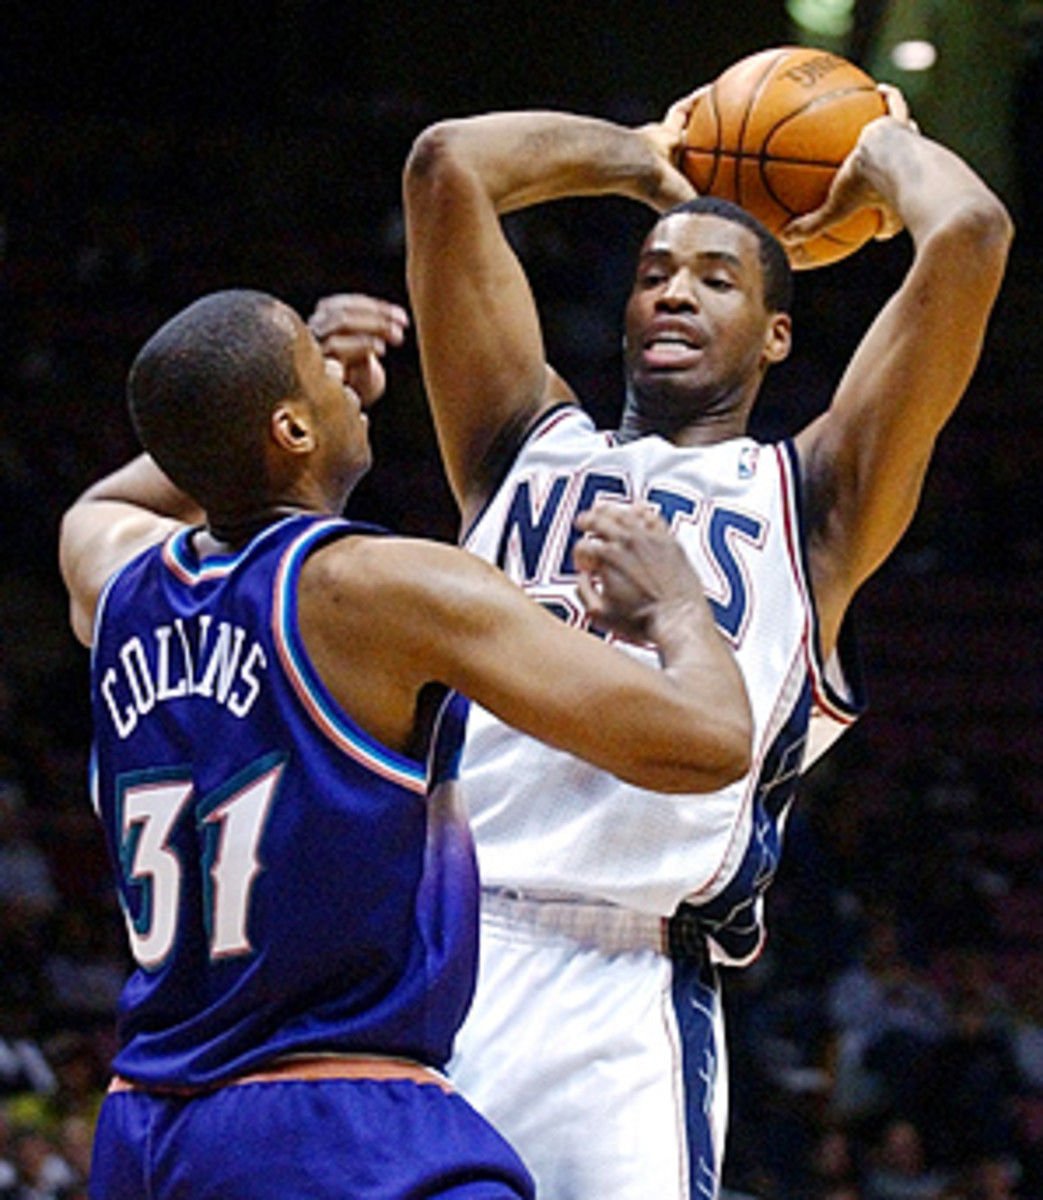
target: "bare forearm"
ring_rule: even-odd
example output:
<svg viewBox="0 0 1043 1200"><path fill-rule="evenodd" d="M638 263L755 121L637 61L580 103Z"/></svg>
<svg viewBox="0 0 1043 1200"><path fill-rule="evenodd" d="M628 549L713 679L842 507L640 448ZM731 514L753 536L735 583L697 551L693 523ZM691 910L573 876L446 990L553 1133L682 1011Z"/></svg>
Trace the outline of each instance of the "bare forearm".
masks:
<svg viewBox="0 0 1043 1200"><path fill-rule="evenodd" d="M474 174L499 213L563 197L615 194L629 197L662 210L691 194L680 177L640 132L601 119L554 112L502 112L441 123L430 128L417 140L407 168L407 180L422 181L445 163Z"/></svg>
<svg viewBox="0 0 1043 1200"><path fill-rule="evenodd" d="M750 768L752 718L746 689L735 658L715 624L698 575L662 519L653 510L637 506L597 505L576 520L583 533L573 552L580 572L579 594L594 625L636 642L649 641L656 647L663 667L655 681L663 693L653 706L658 714L655 735L642 734L626 751L636 766L657 771L657 786L665 790L714 790L736 780ZM700 787L692 786L688 772L701 773ZM620 713L632 712L643 703L623 704Z"/></svg>
<svg viewBox="0 0 1043 1200"><path fill-rule="evenodd" d="M897 122L883 121L863 138L856 152L859 170L866 182L900 218L918 247L937 231L948 229L975 241L987 252L993 246L1002 262L1013 228L1003 203L965 162L944 146L918 134Z"/></svg>
<svg viewBox="0 0 1043 1200"><path fill-rule="evenodd" d="M720 770L721 779L717 786L740 776L749 769L752 729L752 718L747 691L735 658L715 625L708 605L700 598L699 602L675 607L661 613L651 626L664 673L677 690L677 696L694 714L694 722L705 738L706 767Z"/></svg>
<svg viewBox="0 0 1043 1200"><path fill-rule="evenodd" d="M84 492L63 516L59 539L59 558L62 575L70 596L70 618L74 632L85 645L90 645L96 603L108 577L135 555L169 535L180 523L196 523L204 516L198 506L169 480L148 455L142 455L98 481Z"/></svg>
<svg viewBox="0 0 1043 1200"><path fill-rule="evenodd" d="M129 504L143 509L157 516L169 518L187 523L197 523L205 517L203 511L197 503L174 484L149 455L142 454L90 486L81 497L79 503L114 502Z"/></svg>

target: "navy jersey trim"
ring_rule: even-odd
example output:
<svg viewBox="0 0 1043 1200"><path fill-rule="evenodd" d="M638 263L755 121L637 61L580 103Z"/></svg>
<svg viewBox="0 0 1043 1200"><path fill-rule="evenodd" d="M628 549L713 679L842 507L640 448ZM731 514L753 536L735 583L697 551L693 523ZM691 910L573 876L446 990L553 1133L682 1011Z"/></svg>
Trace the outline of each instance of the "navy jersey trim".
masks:
<svg viewBox="0 0 1043 1200"><path fill-rule="evenodd" d="M460 544L465 544L473 531L481 521L506 481L518 458L529 443L543 433L548 423L566 411L573 411L587 416L585 409L573 402L563 401L542 412L518 441L511 454L505 456L501 467L492 482L485 499L474 517L461 531L459 539Z"/></svg>
<svg viewBox="0 0 1043 1200"><path fill-rule="evenodd" d="M714 1107L716 1091L724 1085L723 1070L715 1035L716 1010L720 1002L719 985L715 968L703 959L681 959L673 960L672 969L671 1000L680 1036L683 1067L683 1096L688 1155L689 1190L692 1200L714 1196L720 1170L708 1115Z"/></svg>
<svg viewBox="0 0 1043 1200"><path fill-rule="evenodd" d="M821 645L820 623L811 581L808 559L806 520L800 459L793 438L786 438L777 443L783 454L792 493L794 508L792 517L796 532L795 547L811 620L811 651L816 698L840 720L851 722L863 713L866 707L865 677L854 618L850 611L844 616L838 636L836 652L850 696L843 696L834 688L827 677Z"/></svg>

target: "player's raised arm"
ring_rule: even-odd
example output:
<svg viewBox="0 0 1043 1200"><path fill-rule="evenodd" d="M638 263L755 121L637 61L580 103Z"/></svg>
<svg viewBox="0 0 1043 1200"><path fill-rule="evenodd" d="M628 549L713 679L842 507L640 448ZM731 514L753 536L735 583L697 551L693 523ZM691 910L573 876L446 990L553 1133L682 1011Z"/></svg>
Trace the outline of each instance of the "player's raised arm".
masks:
<svg viewBox="0 0 1043 1200"><path fill-rule="evenodd" d="M404 175L408 281L425 382L450 484L465 516L482 503L496 475L499 457L552 401L537 308L522 267L500 226L503 213L561 197L615 193L664 208L691 195L693 190L668 159L683 130L683 114L640 132L601 120L553 112L493 113L434 125L419 136L410 153Z"/></svg>
<svg viewBox="0 0 1043 1200"><path fill-rule="evenodd" d="M550 615L490 564L454 547L406 539L352 539L316 553L304 568L300 601L301 626L310 652L332 692L370 732L389 745L402 746L412 733L417 698L428 681L439 681L460 691L520 730L585 759L641 787L664 791L707 793L735 780L749 767L752 725L745 687L731 651L717 629L697 575L661 519L625 506L587 515L586 533L577 546L577 563L587 572L595 622L656 646L663 669L652 666ZM337 650L350 643L350 657Z"/></svg>
<svg viewBox="0 0 1043 1200"><path fill-rule="evenodd" d="M180 525L202 520L203 510L173 484L148 455L142 455L88 488L63 516L59 539L59 564L70 598L70 622L78 640L89 646L97 600L109 576L144 549L164 539Z"/></svg>
<svg viewBox="0 0 1043 1200"><path fill-rule="evenodd" d="M912 519L936 438L961 398L978 363L989 317L1001 283L1012 234L1012 224L1003 204L965 162L903 121L888 116L870 124L838 174L823 210L793 223L791 233L804 238L862 205L878 206L906 227L914 242L914 258L902 284L872 324L843 376L828 410L797 437L809 522L809 559L826 650L832 647L844 609L859 586L891 552Z"/></svg>

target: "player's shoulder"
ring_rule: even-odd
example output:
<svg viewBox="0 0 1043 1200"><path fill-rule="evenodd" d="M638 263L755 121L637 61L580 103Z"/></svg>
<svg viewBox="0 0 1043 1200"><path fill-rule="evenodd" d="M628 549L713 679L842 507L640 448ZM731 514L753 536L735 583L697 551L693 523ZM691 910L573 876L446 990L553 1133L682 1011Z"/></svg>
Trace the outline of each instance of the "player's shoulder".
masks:
<svg viewBox="0 0 1043 1200"><path fill-rule="evenodd" d="M138 557L157 546L184 527L179 522L152 514L135 506L111 502L74 505L62 518L59 540L59 563L63 579L70 598L70 620L77 638L86 645L90 644L95 611L100 597L110 582Z"/></svg>
<svg viewBox="0 0 1043 1200"><path fill-rule="evenodd" d="M302 625L315 635L357 638L390 646L401 634L412 644L417 634L448 637L452 630L472 626L504 601L504 589L514 588L499 571L475 555L447 543L418 538L393 536L377 539L349 536L320 549L302 570L297 592Z"/></svg>
<svg viewBox="0 0 1043 1200"><path fill-rule="evenodd" d="M375 537L349 530L343 537L320 546L309 557L301 569L301 588L319 589L336 598L365 602L369 598L389 592L422 594L443 586L450 580L484 573L487 565L455 546L433 539L394 535Z"/></svg>

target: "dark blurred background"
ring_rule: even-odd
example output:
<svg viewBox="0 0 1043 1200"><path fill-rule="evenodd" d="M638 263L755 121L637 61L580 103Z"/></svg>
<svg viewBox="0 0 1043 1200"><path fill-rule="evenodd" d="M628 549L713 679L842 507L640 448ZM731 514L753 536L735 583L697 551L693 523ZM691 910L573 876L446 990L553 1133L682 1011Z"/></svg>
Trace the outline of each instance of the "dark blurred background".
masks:
<svg viewBox="0 0 1043 1200"><path fill-rule="evenodd" d="M413 138L431 120L496 107L564 107L639 124L746 53L795 40L840 52L905 90L924 131L961 151L1007 201L1019 224L1017 247L977 377L939 446L919 515L900 549L856 603L872 708L807 781L789 826L787 859L769 901L770 946L753 969L728 975L734 1106L727 1175L729 1196L782 1200L1043 1197L1043 603L1040 591L1043 356L1037 271L1043 250L1043 5L1015 0L725 0L676 2L371 4L317 0L136 4L97 0L90 4L7 4L0 48L0 965L0 1200L81 1196L85 1147L111 1047L113 1003L126 966L120 924L86 788L87 657L70 636L54 557L59 514L85 485L136 452L124 411L123 377L137 347L168 316L203 292L232 285L269 289L305 311L328 290L362 290L405 302L399 170ZM540 298L551 356L605 424L614 420L620 397L619 328L633 256L650 213L625 201L563 202L509 221ZM821 409L857 340L909 262L905 236L798 279L795 354L772 374L757 415L757 433L772 437L796 430ZM351 502L351 514L451 541L457 520L438 464L412 343L388 356L389 391L373 417L377 465Z"/></svg>

